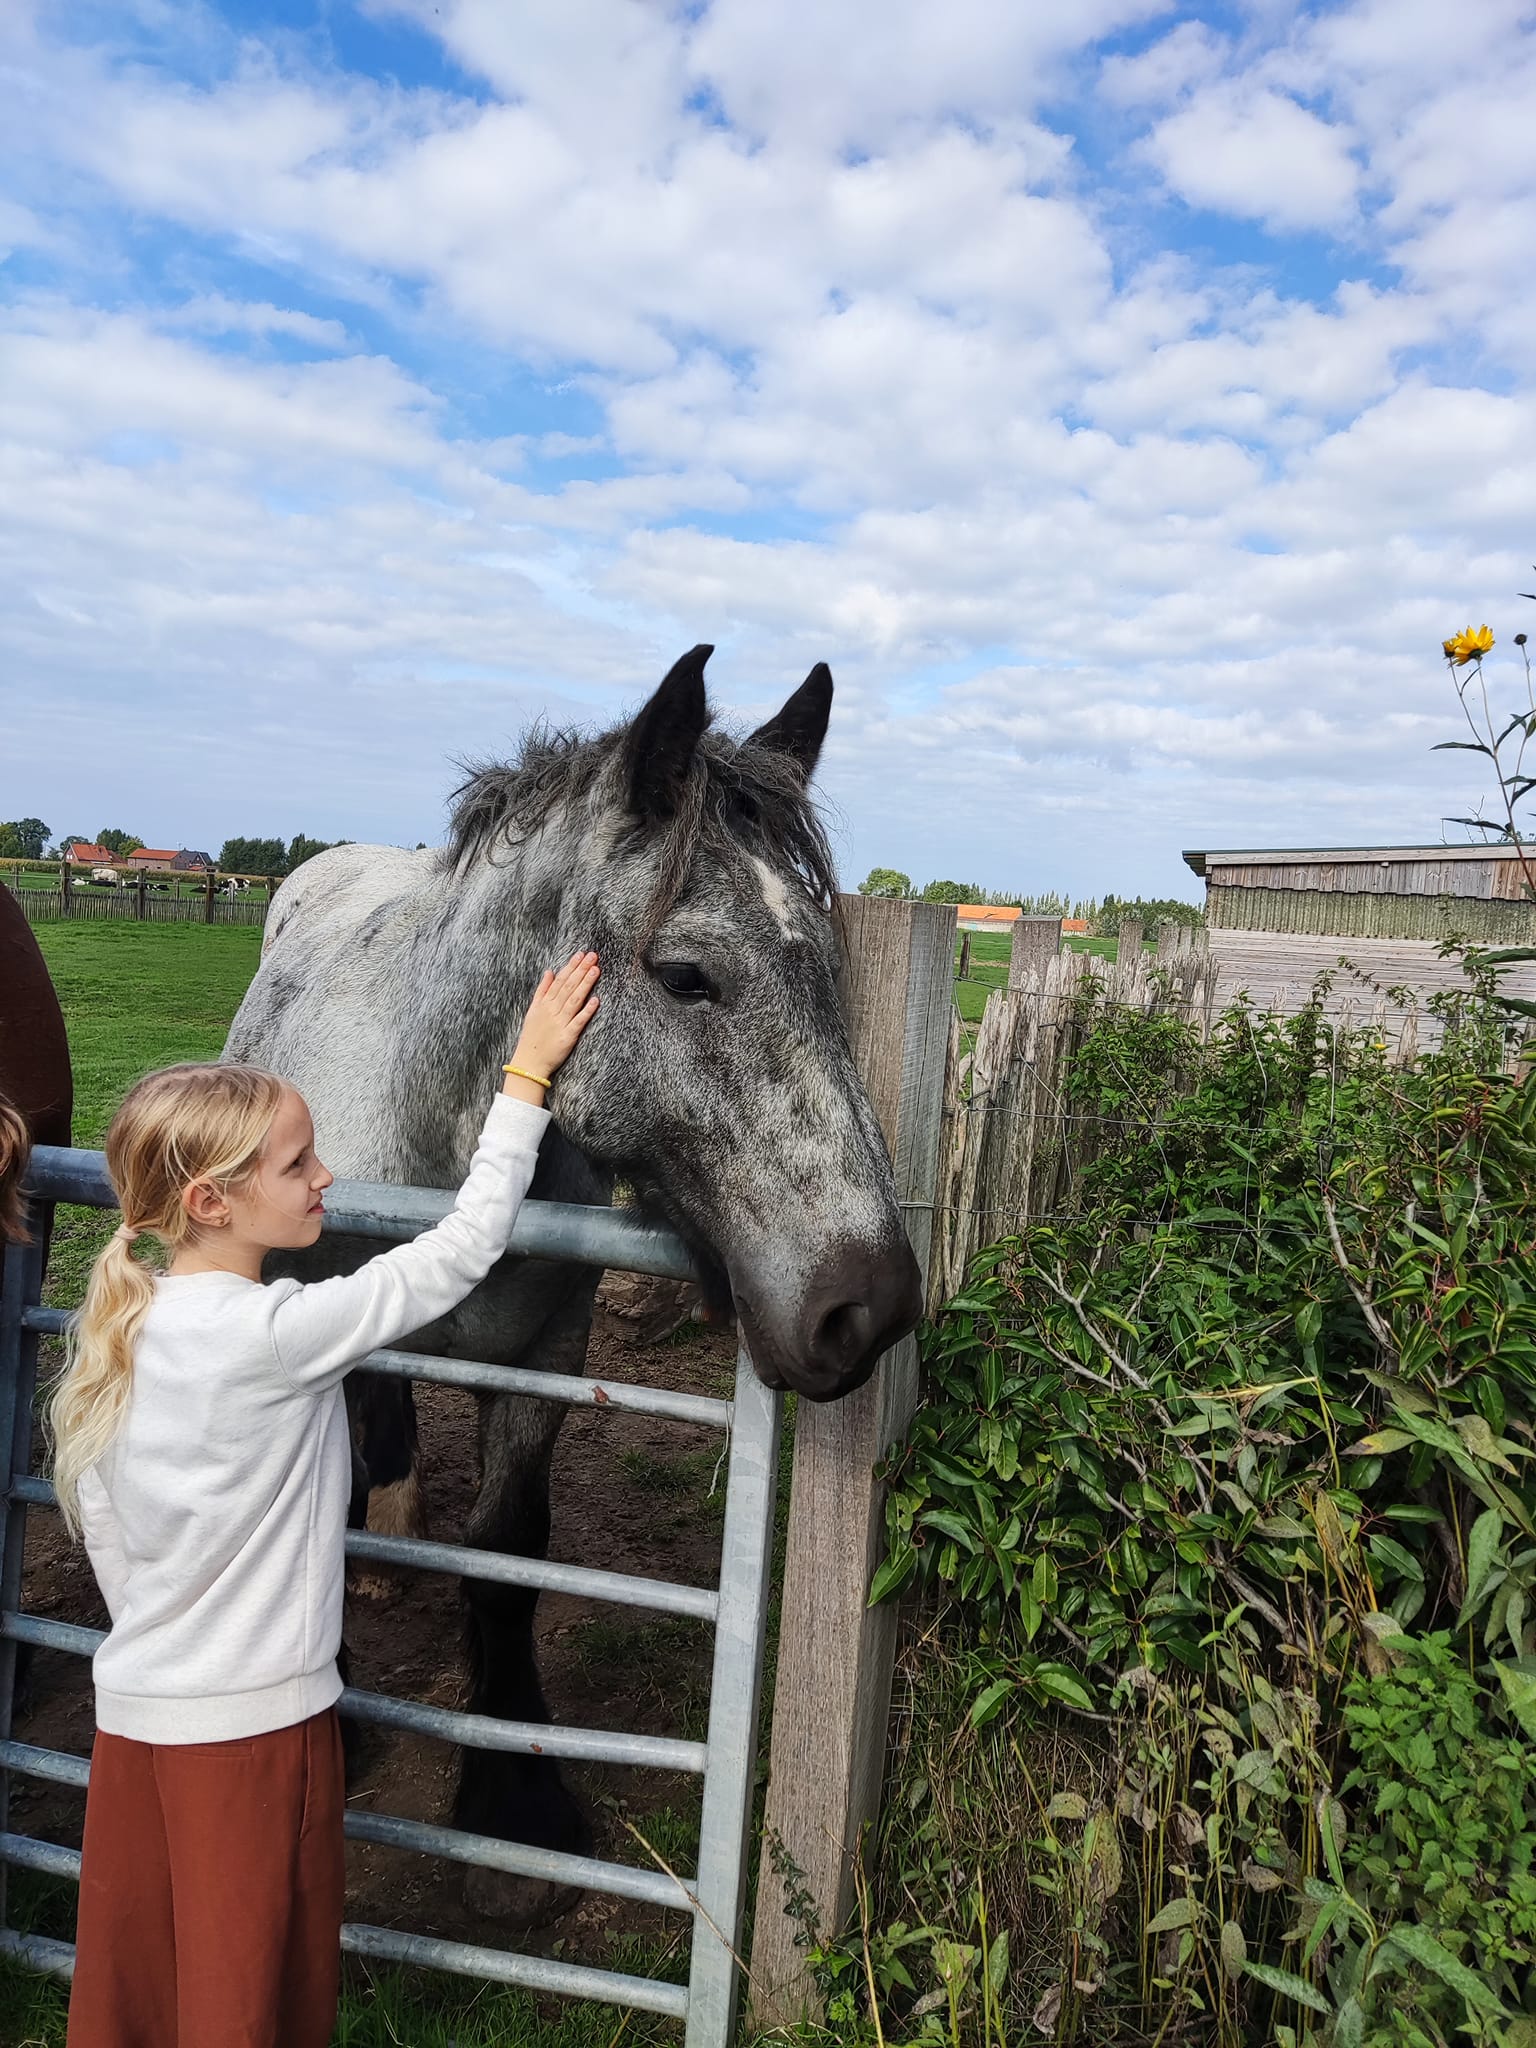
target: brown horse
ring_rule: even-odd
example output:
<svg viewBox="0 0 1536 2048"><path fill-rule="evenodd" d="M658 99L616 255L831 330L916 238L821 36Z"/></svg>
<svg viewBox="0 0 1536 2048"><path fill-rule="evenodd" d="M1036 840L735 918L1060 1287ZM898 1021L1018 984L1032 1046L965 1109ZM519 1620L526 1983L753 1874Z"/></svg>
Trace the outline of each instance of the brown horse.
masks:
<svg viewBox="0 0 1536 2048"><path fill-rule="evenodd" d="M0 1099L18 1110L30 1144L69 1145L71 1137L72 1073L63 1016L45 961L20 905L9 890L0 885ZM0 1160L0 1233L14 1206L5 1197L13 1191L24 1162L19 1144L11 1143ZM12 1187L6 1188L7 1167Z"/></svg>

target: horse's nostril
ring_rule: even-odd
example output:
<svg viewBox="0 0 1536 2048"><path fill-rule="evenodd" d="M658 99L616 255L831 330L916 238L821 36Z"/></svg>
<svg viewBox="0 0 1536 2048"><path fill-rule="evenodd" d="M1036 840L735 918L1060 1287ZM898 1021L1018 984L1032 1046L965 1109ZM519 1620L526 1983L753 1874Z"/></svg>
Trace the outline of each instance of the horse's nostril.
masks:
<svg viewBox="0 0 1536 2048"><path fill-rule="evenodd" d="M869 1324L868 1310L862 1302L850 1301L835 1305L823 1314L813 1336L812 1354L818 1363L833 1367L840 1367L858 1355L866 1346Z"/></svg>

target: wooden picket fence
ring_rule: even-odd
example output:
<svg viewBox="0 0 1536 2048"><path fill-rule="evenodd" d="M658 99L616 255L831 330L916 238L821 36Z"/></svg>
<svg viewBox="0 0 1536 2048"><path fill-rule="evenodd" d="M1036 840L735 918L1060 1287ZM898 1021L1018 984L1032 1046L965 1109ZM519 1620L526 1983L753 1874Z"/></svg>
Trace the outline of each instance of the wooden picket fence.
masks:
<svg viewBox="0 0 1536 2048"><path fill-rule="evenodd" d="M1060 950L1056 921L1036 919L1016 925L1007 985L991 993L972 1042L957 1013L952 1020L948 1095L936 1198L929 1308L958 1291L974 1254L1026 1225L1071 1207L1076 1179L1098 1154L1107 1126L1091 1111L1071 1104L1067 1087L1073 1061L1096 1023L1115 1008L1141 1013L1174 1012L1203 1039L1241 994L1260 1012L1290 1017L1312 1000L1319 974L1327 976L1321 1011L1337 1029L1371 1029L1395 1064L1405 1066L1440 1042L1442 1021L1426 1007L1429 996L1467 985L1456 960L1442 958L1433 943L1160 928L1156 954L1144 949L1140 926L1123 926L1116 960ZM1508 991L1536 1000L1536 970L1524 966L1505 979ZM1513 1069L1523 1056L1514 1045L1507 1056Z"/></svg>

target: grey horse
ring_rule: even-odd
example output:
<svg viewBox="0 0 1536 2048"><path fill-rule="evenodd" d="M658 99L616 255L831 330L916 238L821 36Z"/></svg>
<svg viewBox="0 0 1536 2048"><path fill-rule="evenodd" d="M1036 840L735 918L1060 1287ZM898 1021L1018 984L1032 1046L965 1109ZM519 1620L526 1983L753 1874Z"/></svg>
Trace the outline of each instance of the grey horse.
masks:
<svg viewBox="0 0 1536 2048"><path fill-rule="evenodd" d="M512 764L479 767L456 795L446 849L337 848L306 862L275 896L259 969L230 1031L225 1057L262 1064L294 1082L312 1108L320 1157L347 1178L451 1188L463 1178L486 1105L540 970L587 946L600 954L602 1007L553 1087L534 1197L605 1204L619 1178L690 1241L714 1303L734 1306L761 1379L822 1401L850 1393L921 1313L921 1290L881 1134L851 1057L838 991L832 857L807 789L831 715L832 675L819 663L774 718L741 742L710 727L702 645L681 658L633 721L593 737L535 729ZM572 1374L583 1371L597 1275L570 1264L506 1260L462 1308L411 1338L411 1349ZM515 1396L480 1399L480 1485L465 1537L471 1544L537 1557L548 1546L548 1469L564 1407ZM454 1820L471 1831L582 1853L591 1845L583 1814L550 1759L465 1750ZM534 1594L473 1581L466 1586L473 1711L525 1721L548 1720L534 1657ZM357 1373L348 1389L374 1526L414 1532L424 1527L409 1384ZM561 1903L547 1885L475 1871L470 1902L511 1922L533 1925ZM308 1277L352 1266L378 1247L329 1237L290 1269Z"/></svg>

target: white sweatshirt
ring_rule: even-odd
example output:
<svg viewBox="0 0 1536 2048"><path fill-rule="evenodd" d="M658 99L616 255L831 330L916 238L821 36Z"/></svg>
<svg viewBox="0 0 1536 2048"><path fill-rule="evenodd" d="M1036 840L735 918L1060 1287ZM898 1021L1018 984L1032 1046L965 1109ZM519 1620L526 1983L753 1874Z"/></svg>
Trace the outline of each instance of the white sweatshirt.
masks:
<svg viewBox="0 0 1536 2048"><path fill-rule="evenodd" d="M107 1455L81 1479L80 1506L86 1546L113 1623L94 1659L98 1727L111 1734L167 1745L245 1738L297 1723L332 1705L343 1690L335 1661L341 1638L344 1575L343 1541L352 1462L341 1379L367 1351L396 1343L459 1304L502 1254L533 1173L548 1112L501 1094L493 1101L469 1172L450 1214L437 1227L346 1275L307 1285L286 1278L266 1286L222 1272L161 1277L139 1338L126 1422Z"/></svg>

